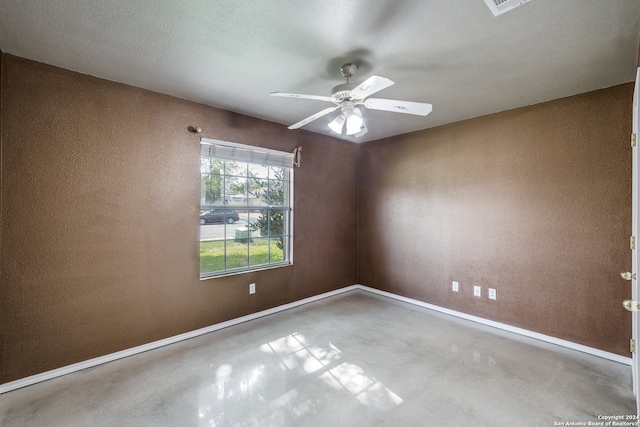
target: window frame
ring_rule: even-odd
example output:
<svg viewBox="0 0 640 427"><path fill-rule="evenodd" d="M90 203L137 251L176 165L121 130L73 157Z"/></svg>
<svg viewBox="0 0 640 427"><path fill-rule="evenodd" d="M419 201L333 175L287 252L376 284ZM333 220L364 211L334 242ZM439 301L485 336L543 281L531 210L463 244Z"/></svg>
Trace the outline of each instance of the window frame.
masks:
<svg viewBox="0 0 640 427"><path fill-rule="evenodd" d="M223 228L222 239L202 240L202 227L208 223L199 225L199 279L204 280L288 266L293 264L294 175L293 154L281 151L255 146L201 137L200 142L200 213L201 217L204 212L222 209L228 211L246 211L247 216L245 229L248 233L249 239L246 243L239 242L235 233L227 228L234 226L226 221L221 222ZM223 162L223 169L217 173L220 179L218 200L206 202L204 183L207 175L210 181L215 174L205 173L203 157ZM203 242L220 241L224 242L222 251L223 269L203 272L203 259L202 254ZM244 199L241 203L232 199L237 194L227 193L227 182L242 177L229 172L226 165L230 162L247 168ZM262 196L253 196L253 200L260 199L260 203L252 205L249 187L250 170L252 165L266 169L266 177L253 179L257 182L261 180L267 183L267 187L260 187L258 191L262 190ZM244 265L237 267L228 267L227 263L231 257L227 247L235 242L247 245L247 259ZM267 243L267 262L251 265L251 246L255 238ZM282 182L284 197L282 204L270 204L269 196L272 182ZM282 234L271 234L271 221L273 217L272 211L284 211ZM263 219L266 215L267 229L266 236L262 235L264 228L258 229L256 223L250 220L255 215ZM282 261L272 261L273 243L282 251ZM284 179L275 178L272 174L272 168L280 168L285 172ZM221 157L211 154L215 152L222 152ZM282 248L278 247L278 239L282 244ZM257 231L256 237L251 235Z"/></svg>

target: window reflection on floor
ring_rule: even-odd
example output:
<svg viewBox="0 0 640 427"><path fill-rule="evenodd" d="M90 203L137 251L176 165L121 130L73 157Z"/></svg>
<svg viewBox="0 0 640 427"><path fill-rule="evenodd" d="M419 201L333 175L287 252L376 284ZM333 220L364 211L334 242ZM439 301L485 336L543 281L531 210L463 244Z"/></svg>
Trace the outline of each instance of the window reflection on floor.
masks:
<svg viewBox="0 0 640 427"><path fill-rule="evenodd" d="M307 342L305 336L299 333L294 333L261 345L259 351L265 359L263 364L236 372L232 363L219 365L215 372L215 383L201 392L198 416L201 426L214 426L225 425L242 415L242 408L263 414L272 421L302 417L317 410L318 403L306 398L307 393L302 389L320 387L346 393L354 398L362 405L373 406L378 410L386 411L402 403L403 399L366 372L362 367L344 360L344 354L332 343L322 346ZM291 385L276 396L266 391L270 376L286 374L292 380L284 382ZM259 425L259 420L254 420L255 425ZM255 409L261 406L263 411Z"/></svg>

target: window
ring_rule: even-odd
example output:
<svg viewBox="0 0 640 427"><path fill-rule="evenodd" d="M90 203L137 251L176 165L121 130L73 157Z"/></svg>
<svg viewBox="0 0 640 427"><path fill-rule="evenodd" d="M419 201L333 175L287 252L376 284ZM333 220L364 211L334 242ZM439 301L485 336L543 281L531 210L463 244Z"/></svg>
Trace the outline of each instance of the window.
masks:
<svg viewBox="0 0 640 427"><path fill-rule="evenodd" d="M291 264L291 255L293 154L228 142L201 138L200 260L200 277L204 278Z"/></svg>

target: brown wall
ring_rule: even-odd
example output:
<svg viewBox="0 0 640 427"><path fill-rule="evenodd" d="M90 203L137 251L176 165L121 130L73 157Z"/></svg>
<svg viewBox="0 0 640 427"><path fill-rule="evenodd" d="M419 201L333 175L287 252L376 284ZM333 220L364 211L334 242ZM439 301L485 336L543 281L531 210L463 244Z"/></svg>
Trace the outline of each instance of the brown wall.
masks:
<svg viewBox="0 0 640 427"><path fill-rule="evenodd" d="M360 159L359 256L359 283L449 308L627 356L630 334L630 315L620 306L623 299L630 297L630 284L620 279L619 273L630 268L629 236L631 231L631 152L629 143L633 84L629 84L414 133L362 146ZM497 301L487 300L487 288L497 288ZM482 298L472 297L473 284L482 285ZM451 292L451 281L460 281L460 293Z"/></svg>
<svg viewBox="0 0 640 427"><path fill-rule="evenodd" d="M439 305L628 356L630 317L619 305L629 294L629 287L617 274L630 268L630 156L629 143L632 85L625 85L359 146L189 102L41 64L4 54L0 71L0 222L0 383L5 382L192 330L358 282ZM303 145L303 167L296 170L294 266L203 281L198 280L199 138L187 132L187 126L202 126L205 136L289 151ZM484 286L481 300L470 296L473 283ZM487 287L498 288L498 301L486 300ZM461 292L450 292L451 280L460 281ZM250 297L247 284L256 281L258 292Z"/></svg>
<svg viewBox="0 0 640 427"><path fill-rule="evenodd" d="M37 63L4 54L1 78L2 198L0 316L0 383L9 381L157 340L356 283L357 145L300 131L292 132L279 125ZM202 126L202 136L290 151L297 146L303 146L303 166L295 171L294 266L209 280L199 281L198 221L199 209L199 137L187 132L188 126ZM248 283L257 283L257 294L248 295Z"/></svg>

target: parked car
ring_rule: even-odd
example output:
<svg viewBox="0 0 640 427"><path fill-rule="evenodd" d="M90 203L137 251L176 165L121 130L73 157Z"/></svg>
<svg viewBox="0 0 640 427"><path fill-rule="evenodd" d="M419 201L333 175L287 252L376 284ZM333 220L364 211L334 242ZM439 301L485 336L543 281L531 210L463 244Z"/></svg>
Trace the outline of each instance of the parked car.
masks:
<svg viewBox="0 0 640 427"><path fill-rule="evenodd" d="M219 222L225 222L229 224L233 224L234 222L239 220L239 216L237 211L228 209L212 209L200 215L200 224L203 225L208 223Z"/></svg>

